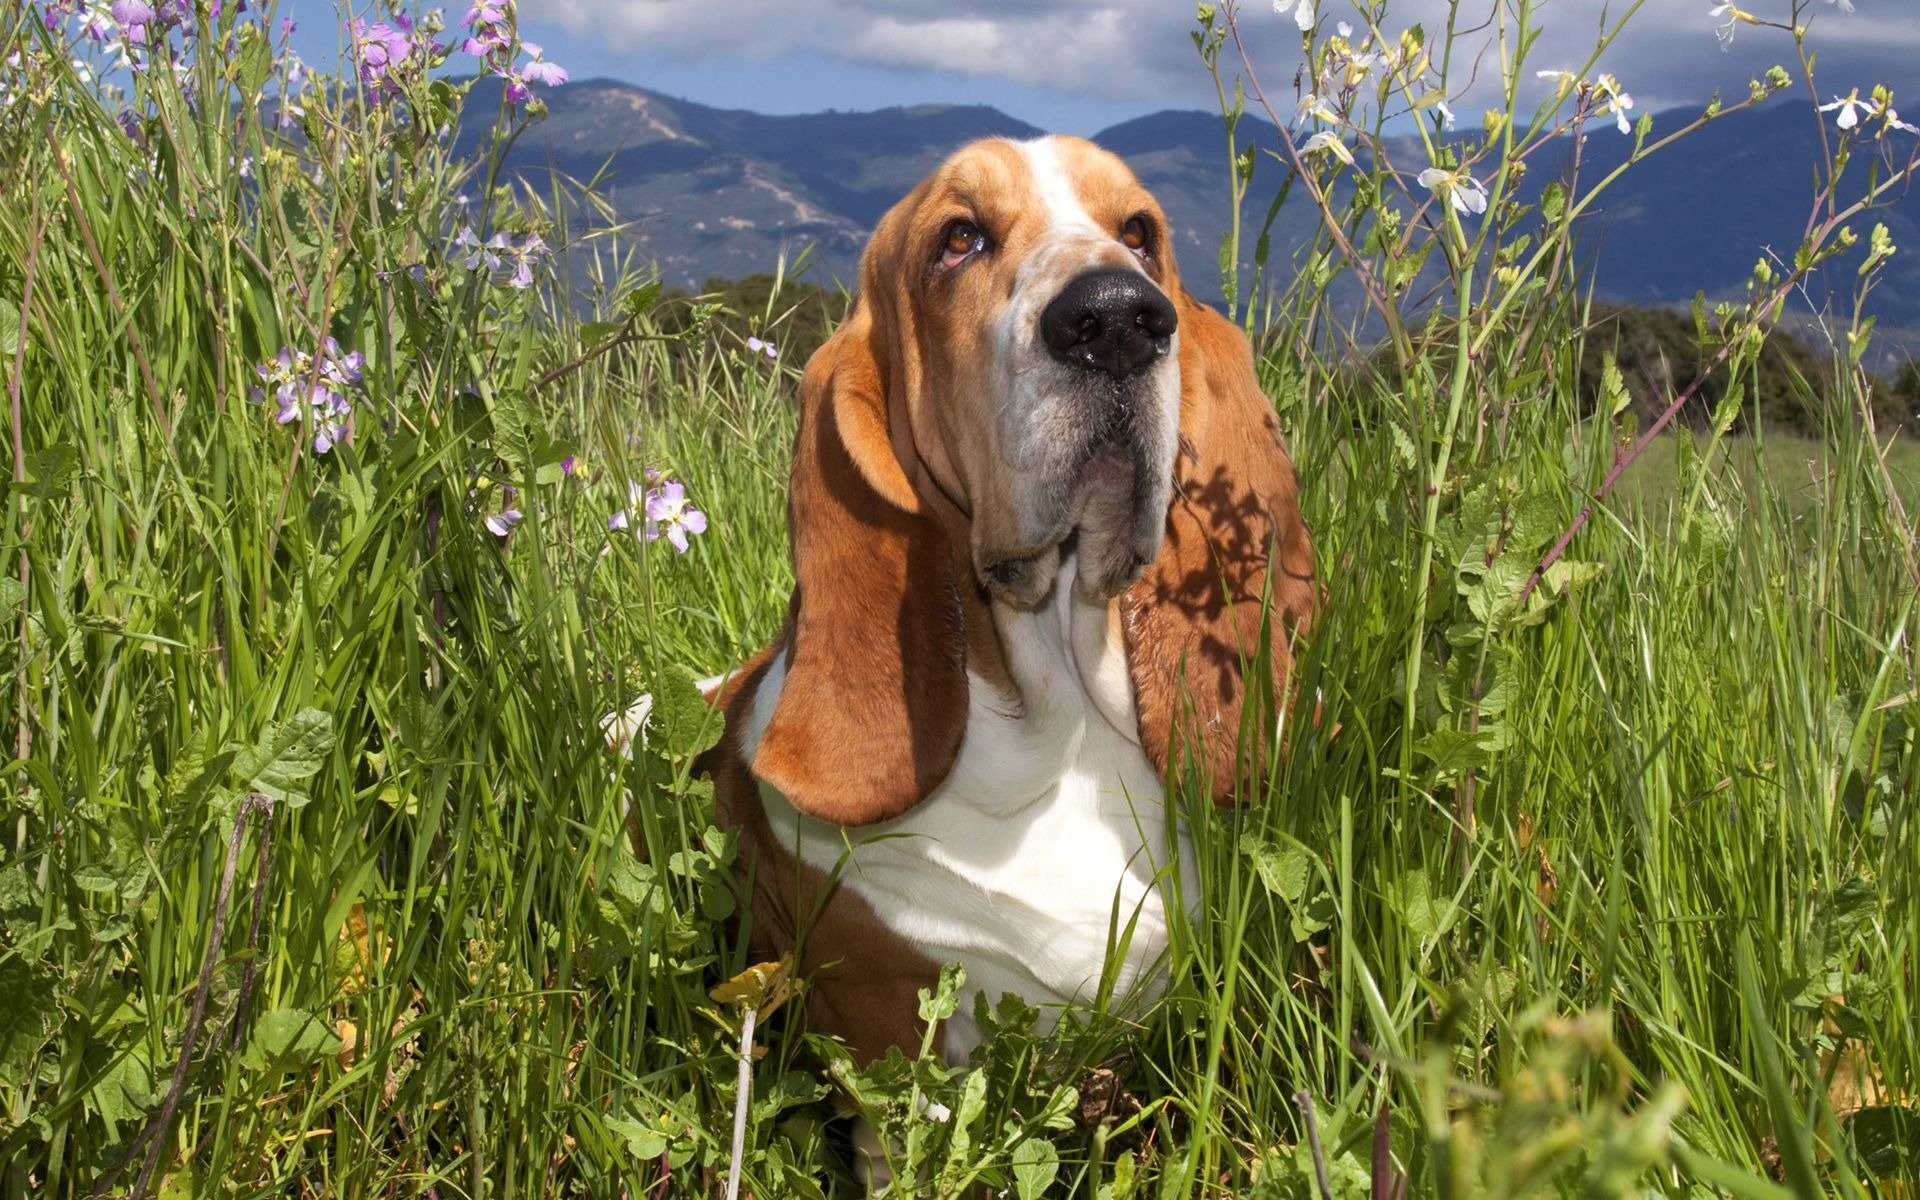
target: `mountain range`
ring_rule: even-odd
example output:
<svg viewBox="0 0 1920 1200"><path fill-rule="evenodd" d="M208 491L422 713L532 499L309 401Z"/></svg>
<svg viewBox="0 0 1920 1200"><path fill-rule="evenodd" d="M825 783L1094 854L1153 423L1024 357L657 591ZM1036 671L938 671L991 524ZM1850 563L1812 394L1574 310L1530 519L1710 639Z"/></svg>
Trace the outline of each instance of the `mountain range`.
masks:
<svg viewBox="0 0 1920 1200"><path fill-rule="evenodd" d="M549 114L515 142L507 167L540 178L550 166L595 186L668 285L696 289L708 280L760 274L811 246L807 279L823 286L852 286L859 254L880 215L952 149L980 136L1028 138L1045 132L989 107L930 105L859 112L768 115L696 104L621 82L596 78L548 91ZM1779 101L1718 118L1676 145L1635 165L1597 203L1581 240L1599 298L1648 305L1685 304L1703 290L1710 299L1740 296L1757 260L1766 254L1789 260L1808 222L1823 116L1805 102ZM1125 159L1161 202L1176 230L1174 249L1189 287L1204 300L1221 299L1217 255L1229 218L1227 143L1219 115L1170 109L1116 125L1091 138ZM1896 255L1868 304L1884 326L1920 328L1920 190L1853 221L1863 245L1874 220L1888 224L1895 245L1912 251ZM1308 240L1317 216L1297 189L1282 205L1272 231L1271 272L1280 285L1290 276L1292 250ZM1626 159L1633 142L1602 121L1591 128L1582 152L1581 178L1590 183ZM1263 153L1243 205L1244 256L1287 171ZM1849 309L1860 250L1805 289L1802 307ZM1566 173L1573 142L1563 137L1529 159L1526 188L1531 194ZM1237 129L1240 145L1278 146L1276 129L1249 116ZM496 113L499 85L482 79L468 97L469 112ZM1696 110L1654 114L1656 137L1695 119ZM485 123L463 122L461 142L478 149ZM1849 173L1857 190L1870 170L1862 151ZM1889 148L1906 153L1920 140L1895 131ZM1396 160L1423 161L1410 146L1398 146Z"/></svg>

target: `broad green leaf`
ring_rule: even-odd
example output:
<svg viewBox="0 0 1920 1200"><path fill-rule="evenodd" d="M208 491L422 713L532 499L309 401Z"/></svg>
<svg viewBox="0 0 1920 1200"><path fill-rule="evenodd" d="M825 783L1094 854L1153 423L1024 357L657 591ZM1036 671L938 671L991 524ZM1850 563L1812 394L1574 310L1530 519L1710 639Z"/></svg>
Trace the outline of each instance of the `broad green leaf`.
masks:
<svg viewBox="0 0 1920 1200"><path fill-rule="evenodd" d="M1312 855L1302 845L1275 846L1248 832L1240 841L1242 852L1248 856L1260 881L1271 892L1291 902L1300 900L1305 894L1312 874Z"/></svg>
<svg viewBox="0 0 1920 1200"><path fill-rule="evenodd" d="M1057 1176L1059 1164L1058 1152L1050 1142L1039 1138L1028 1138L1019 1143L1012 1152L1011 1160L1017 1193L1020 1200L1036 1200L1045 1195Z"/></svg>
<svg viewBox="0 0 1920 1200"><path fill-rule="evenodd" d="M333 720L329 713L310 707L301 710L288 720L270 726L259 742L235 755L233 769L244 784L294 808L300 808L310 801L305 782L319 771L334 743Z"/></svg>
<svg viewBox="0 0 1920 1200"><path fill-rule="evenodd" d="M0 1084L21 1085L27 1083L28 1067L34 1056L54 1031L58 1020L58 1007L55 991L57 980L53 974L17 955L0 954L0 996L7 998L0 1006Z"/></svg>
<svg viewBox="0 0 1920 1200"><path fill-rule="evenodd" d="M304 1009L282 1008L265 1013L255 1024L241 1059L242 1064L255 1071L273 1067L286 1068L312 1062L338 1052L342 1044L341 1039L321 1018Z"/></svg>
<svg viewBox="0 0 1920 1200"><path fill-rule="evenodd" d="M676 760L692 758L716 743L723 729L723 718L699 690L693 672L678 664L669 664L659 672L654 682L652 709L646 720L648 742Z"/></svg>
<svg viewBox="0 0 1920 1200"><path fill-rule="evenodd" d="M628 1154L639 1161L650 1162L657 1160L666 1153L669 1139L662 1131L637 1121L620 1118L606 1118L605 1127L622 1140Z"/></svg>
<svg viewBox="0 0 1920 1200"><path fill-rule="evenodd" d="M1415 868L1404 872L1388 883L1384 896L1388 905L1417 937L1424 941L1438 937L1449 927L1457 915L1458 909L1449 896L1435 896L1427 871L1423 868Z"/></svg>

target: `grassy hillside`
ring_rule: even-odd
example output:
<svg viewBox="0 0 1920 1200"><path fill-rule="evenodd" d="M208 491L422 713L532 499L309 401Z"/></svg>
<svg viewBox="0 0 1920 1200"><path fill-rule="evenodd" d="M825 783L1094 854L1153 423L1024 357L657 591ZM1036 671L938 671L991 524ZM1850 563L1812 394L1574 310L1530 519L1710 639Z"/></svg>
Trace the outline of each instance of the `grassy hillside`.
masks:
<svg viewBox="0 0 1920 1200"><path fill-rule="evenodd" d="M775 632L788 596L784 490L800 352L822 319L817 301L772 284L722 300L665 300L645 269L567 228L581 197L489 187L433 136L459 97L402 60L345 88L297 83L270 27L228 9L216 38L154 23L152 42L183 50L106 99L67 65L79 33L31 6L0 31L22 55L0 100L0 358L11 456L0 572L0 1194L44 1196L715 1196L728 1172L742 1011L711 991L748 965L730 929L732 843L689 763L717 732L687 680L735 663ZM1361 370L1305 295L1262 335L1262 376L1299 462L1328 592L1324 618L1301 649L1301 698L1270 788L1217 812L1197 792L1178 801L1199 848L1199 918L1179 929L1168 998L1136 1024L1072 1017L1043 1037L1016 1001L982 1017L994 1032L968 1072L922 1057L855 1072L779 1010L757 1025L742 1170L750 1196L852 1196L843 1112L858 1107L897 1139L899 1195L1206 1196L1418 1195L1913 1196L1920 1068L1920 626L1913 446L1872 440L1866 376L1841 361L1801 393L1819 440L1781 438L1764 412L1735 441L1705 432L1655 443L1528 587L1631 440L1624 419L1581 400L1579 347L1591 340L1573 285L1484 293L1468 281L1412 328L1392 372ZM648 740L618 758L600 726L642 691L656 698ZM676 483L707 520L681 553L656 519ZM1483 226L1438 216L1443 236L1508 235L1498 197ZM527 67L507 26L481 66ZM297 138L252 117L299 103ZM557 285L547 248L566 246L581 277Z"/></svg>

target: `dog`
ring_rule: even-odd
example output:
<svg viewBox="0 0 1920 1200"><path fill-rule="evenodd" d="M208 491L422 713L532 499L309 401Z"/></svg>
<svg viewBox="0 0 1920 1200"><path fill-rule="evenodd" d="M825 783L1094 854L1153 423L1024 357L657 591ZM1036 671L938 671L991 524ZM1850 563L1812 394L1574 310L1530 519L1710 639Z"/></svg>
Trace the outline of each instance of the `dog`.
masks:
<svg viewBox="0 0 1920 1200"><path fill-rule="evenodd" d="M1165 810L1168 773L1189 770L1224 803L1264 770L1273 727L1242 731L1252 664L1270 664L1273 697L1251 711L1283 712L1295 637L1309 625L1318 596L1310 535L1297 506L1297 477L1240 329L1182 289L1164 211L1119 158L1079 138L979 141L956 151L881 219L862 258L852 311L804 369L788 511L796 582L782 632L724 684L722 741L705 759L722 822L739 829L743 911L753 961L794 955L808 1027L844 1040L858 1064L923 1043L916 998L950 961L966 968L962 1004L935 1044L956 1065L979 1043L972 999L1012 991L1047 1014L1104 996L1114 1008L1147 1004L1164 990L1170 914L1165 875L1194 872L1188 834Z"/></svg>

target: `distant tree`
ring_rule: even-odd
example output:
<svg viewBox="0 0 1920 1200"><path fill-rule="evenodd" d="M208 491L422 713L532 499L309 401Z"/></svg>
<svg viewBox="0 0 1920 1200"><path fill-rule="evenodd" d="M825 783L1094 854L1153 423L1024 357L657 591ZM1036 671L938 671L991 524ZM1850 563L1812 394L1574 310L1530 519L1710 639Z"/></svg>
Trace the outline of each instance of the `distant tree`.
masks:
<svg viewBox="0 0 1920 1200"><path fill-rule="evenodd" d="M849 299L837 292L789 279L777 281L772 274L757 274L737 280L708 279L697 295L669 288L656 313L663 331L685 332L704 309L708 326L741 344L752 337L775 344L780 360L800 367L826 339L845 312Z"/></svg>
<svg viewBox="0 0 1920 1200"><path fill-rule="evenodd" d="M1909 360L1899 372L1890 389L1891 399L1904 410L1904 414L1910 422L1920 423L1920 360Z"/></svg>

